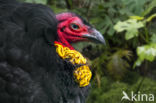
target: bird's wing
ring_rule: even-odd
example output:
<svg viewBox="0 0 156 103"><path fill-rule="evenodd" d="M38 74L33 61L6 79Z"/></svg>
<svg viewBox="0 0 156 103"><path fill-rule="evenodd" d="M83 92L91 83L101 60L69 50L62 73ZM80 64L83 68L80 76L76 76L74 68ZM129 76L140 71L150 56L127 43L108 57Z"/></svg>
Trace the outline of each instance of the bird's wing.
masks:
<svg viewBox="0 0 156 103"><path fill-rule="evenodd" d="M59 58L56 54L55 49L52 43L53 43L57 34L56 32L57 22L53 13L50 9L42 5L25 4L21 3L15 4L4 3L0 2L0 8L6 8L0 10L0 103L9 103L13 102L18 103L50 103L53 101L58 101L60 97L56 93L56 91L59 95L59 88L57 88L57 81L55 72L59 71L59 68L64 67L58 64ZM12 8L12 10L9 5L17 9ZM55 96L50 98L49 95ZM7 12L6 15L2 13ZM6 10L10 9L10 11Z"/></svg>

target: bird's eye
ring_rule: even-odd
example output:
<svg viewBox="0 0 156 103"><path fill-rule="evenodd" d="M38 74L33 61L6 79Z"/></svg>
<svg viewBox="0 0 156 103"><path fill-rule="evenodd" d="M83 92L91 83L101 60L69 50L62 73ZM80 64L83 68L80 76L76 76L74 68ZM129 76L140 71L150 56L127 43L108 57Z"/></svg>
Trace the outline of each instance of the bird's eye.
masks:
<svg viewBox="0 0 156 103"><path fill-rule="evenodd" d="M78 30L80 28L79 25L73 23L72 25L71 23L71 28L75 30Z"/></svg>

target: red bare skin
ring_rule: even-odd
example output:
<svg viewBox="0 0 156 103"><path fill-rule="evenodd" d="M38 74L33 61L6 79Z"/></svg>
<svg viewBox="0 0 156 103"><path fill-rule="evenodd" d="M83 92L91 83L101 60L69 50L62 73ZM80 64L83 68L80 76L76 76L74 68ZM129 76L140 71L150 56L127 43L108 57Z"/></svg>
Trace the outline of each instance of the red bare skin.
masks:
<svg viewBox="0 0 156 103"><path fill-rule="evenodd" d="M58 38L58 42L59 42L68 47L71 49L75 49L69 44L72 43L80 41L86 41L87 39L82 37L83 34L88 34L88 28L90 28L86 25L82 23L81 19L79 19L79 18L75 16L76 17L70 17L72 16L67 13L65 13L63 14L55 17L59 20L57 21L63 21L59 23L57 28Z"/></svg>

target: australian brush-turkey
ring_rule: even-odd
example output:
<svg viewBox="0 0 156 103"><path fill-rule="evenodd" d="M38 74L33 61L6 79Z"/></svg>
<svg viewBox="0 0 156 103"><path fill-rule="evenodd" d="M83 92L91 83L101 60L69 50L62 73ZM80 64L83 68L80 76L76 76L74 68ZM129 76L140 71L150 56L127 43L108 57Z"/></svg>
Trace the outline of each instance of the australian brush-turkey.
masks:
<svg viewBox="0 0 156 103"><path fill-rule="evenodd" d="M88 23L84 19L78 15L74 13L68 12L57 14L55 15L51 9L43 5L38 4L22 3L18 2L14 0L0 0L0 103L84 103L85 99L88 94L88 90L90 86L90 79L92 74L88 66L86 58L83 57L82 54L75 50L71 44L72 43L82 41L93 41L97 42L104 43L104 39L101 34Z"/></svg>

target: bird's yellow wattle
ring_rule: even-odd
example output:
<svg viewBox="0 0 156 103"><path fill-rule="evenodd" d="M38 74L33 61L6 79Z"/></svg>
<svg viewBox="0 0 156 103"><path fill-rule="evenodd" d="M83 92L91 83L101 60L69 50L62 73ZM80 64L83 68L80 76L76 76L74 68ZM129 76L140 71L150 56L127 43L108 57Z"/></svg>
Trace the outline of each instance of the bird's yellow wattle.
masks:
<svg viewBox="0 0 156 103"><path fill-rule="evenodd" d="M92 75L92 73L88 65L87 66L87 62L86 58L84 58L82 54L79 52L75 50L71 50L70 48L64 46L59 43L55 42L56 50L56 51L61 58L64 59L69 59L69 60L73 65L77 64L78 65L83 65L75 69L73 73L75 80L79 85L80 87L84 87L88 85L89 85Z"/></svg>
<svg viewBox="0 0 156 103"><path fill-rule="evenodd" d="M77 68L76 69L73 74L74 74L75 79L78 84L79 82L79 86L81 87L84 87L88 85L89 85L91 77L92 77L92 72L90 70L89 66L85 65L81 66Z"/></svg>

